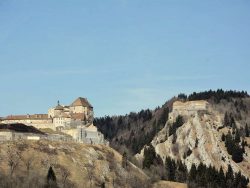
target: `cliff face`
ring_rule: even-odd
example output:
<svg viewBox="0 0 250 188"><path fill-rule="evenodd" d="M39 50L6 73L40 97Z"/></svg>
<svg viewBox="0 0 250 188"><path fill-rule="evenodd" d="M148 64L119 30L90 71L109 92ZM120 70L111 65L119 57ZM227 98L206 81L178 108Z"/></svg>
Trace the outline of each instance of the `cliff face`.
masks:
<svg viewBox="0 0 250 188"><path fill-rule="evenodd" d="M229 163L235 172L241 171L246 176L250 177L250 151L249 147L245 147L244 161L236 163L232 160L232 156L228 154L225 144L222 140L222 133L226 134L232 128L226 127L222 128L223 124L224 113L217 111L217 107L210 105L205 109L198 108L194 108L194 103L190 102L188 104L182 105L178 104L178 108L174 108L175 104L173 106L173 111L169 116L169 120L167 121L165 126L155 137L152 142L152 144L155 148L156 153L158 153L164 162L167 155L174 159L179 159L187 165L188 169L190 169L193 162L197 165L201 162L208 166L210 165L215 166L218 170L221 166L226 171ZM178 115L181 115L184 119L184 124L176 130L176 136L174 135L168 136L169 128L173 123ZM137 159L143 159L143 149L141 153L136 155ZM236 126L241 127L240 123L236 121ZM249 137L244 139L248 141Z"/></svg>

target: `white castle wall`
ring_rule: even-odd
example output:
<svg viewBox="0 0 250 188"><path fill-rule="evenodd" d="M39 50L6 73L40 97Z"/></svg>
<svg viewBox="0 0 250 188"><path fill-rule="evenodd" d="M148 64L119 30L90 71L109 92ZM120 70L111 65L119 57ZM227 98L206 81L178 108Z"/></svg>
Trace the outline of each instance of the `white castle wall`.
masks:
<svg viewBox="0 0 250 188"><path fill-rule="evenodd" d="M191 115L195 115L198 111L205 111L209 110L209 103L207 101L203 100L199 100L197 101L189 101L185 102L177 101L173 103L173 109L171 113L169 115L170 120L172 120L174 121L178 115L187 116Z"/></svg>

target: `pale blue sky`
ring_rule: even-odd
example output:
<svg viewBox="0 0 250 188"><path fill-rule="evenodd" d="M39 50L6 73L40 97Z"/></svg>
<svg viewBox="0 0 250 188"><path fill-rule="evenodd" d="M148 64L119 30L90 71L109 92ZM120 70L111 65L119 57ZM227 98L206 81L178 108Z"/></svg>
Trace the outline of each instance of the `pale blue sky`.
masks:
<svg viewBox="0 0 250 188"><path fill-rule="evenodd" d="M79 96L87 97L94 107L96 116L119 114L123 114L145 108L153 108L164 103L167 99L181 92L189 93L193 91L222 88L250 91L250 76L249 72L250 64L250 0L244 0L123 0L36 0L0 0L0 63L1 67L0 78L1 82L0 103L0 116L11 114L44 113L59 100L64 104L69 104Z"/></svg>

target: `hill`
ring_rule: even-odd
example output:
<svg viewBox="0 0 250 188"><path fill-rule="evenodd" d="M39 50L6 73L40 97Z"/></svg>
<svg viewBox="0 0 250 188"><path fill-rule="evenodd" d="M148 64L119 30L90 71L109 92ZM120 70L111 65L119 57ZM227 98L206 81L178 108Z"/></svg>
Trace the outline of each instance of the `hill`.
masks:
<svg viewBox="0 0 250 188"><path fill-rule="evenodd" d="M250 122L250 99L248 94L243 91L225 91L221 90L213 91L212 90L199 93L193 93L188 96L183 94L173 98L162 106L152 110L147 110L147 115L142 115L145 109L138 113L131 113L125 116L111 117L96 119L95 121L99 128L110 141L112 147L117 148L120 152L127 151L136 156L137 165L141 167L152 179L157 180L161 179L188 183L192 187L201 187L205 185L209 187L220 187L224 184L228 186L238 186L236 181L241 182L241 187L245 187L249 176L250 162L249 158L250 154L248 133ZM185 102L203 100L208 102L210 107L208 111L202 111L189 115L183 115L181 111L177 112L180 119L170 119L174 102L177 101ZM213 174L221 178L217 179L213 177ZM201 180L199 176L207 177ZM208 182L213 184L207 185ZM193 174L193 179L190 174ZM141 148L141 151L137 151Z"/></svg>
<svg viewBox="0 0 250 188"><path fill-rule="evenodd" d="M148 181L148 177L138 168L128 161L128 166L122 167L122 156L114 150L104 145L86 145L82 144L61 142L41 141L19 141L17 142L10 142L0 145L0 187L44 187L47 183L46 178L50 165L55 174L58 187L100 187L105 185L105 187L145 187L149 186Z"/></svg>
<svg viewBox="0 0 250 188"><path fill-rule="evenodd" d="M121 153L125 151L133 155L139 152L143 147L151 142L155 136L165 125L165 124L168 119L168 115L172 108L173 103L177 100L181 100L185 101L189 100L206 100L212 105L217 105L216 107L222 114L227 110L233 113L236 118L238 118L240 113L246 118L248 118L246 113L243 113L250 108L248 101L249 95L244 91L231 91L233 90L226 91L219 89L216 91L211 90L198 93L194 92L188 96L184 94L179 94L178 97L174 97L161 106L153 110L146 109L139 112L132 112L126 115L122 116L107 116L99 118L94 118L94 123L98 128L98 130L102 132L107 140L110 142L110 146L116 149ZM250 119L246 122L250 124Z"/></svg>
<svg viewBox="0 0 250 188"><path fill-rule="evenodd" d="M168 118L168 114L171 109L171 107L176 98L173 98L160 107L153 110L146 109L141 111L137 113L136 112L132 112L124 116L107 116L100 118L95 118L94 123L98 128L98 130L104 134L105 138L110 141L110 146L122 153L125 151L130 155L134 155L140 151L144 146L150 143L158 131L159 131L163 128Z"/></svg>
<svg viewBox="0 0 250 188"><path fill-rule="evenodd" d="M208 186L208 183L212 180L206 179L212 174L218 174L221 178L213 181L212 187L221 187L225 183L229 187L236 187L237 182L234 182L236 177L243 177L240 187L245 187L248 181L243 179L250 177L250 163L249 126L249 117L250 97L234 98L222 99L216 103L210 100L209 107L205 110L195 110L195 104L200 105L203 101L192 101L185 103L187 100L181 100L183 103L179 103L177 108L169 114L169 118L165 126L154 138L150 145L145 147L140 154L136 155L137 159L141 162L141 166L145 167L145 161L148 157L148 147L152 147L151 151L156 151L154 156L158 156L165 163L167 173L159 175L166 175L165 179L170 179L183 182L188 182L189 186L196 187L204 185ZM172 170L173 175L169 175L168 170L177 164L173 161L182 162L188 169L182 173L188 179L178 178L176 174L179 170ZM157 166L154 161L156 157L151 158L151 165ZM193 178L190 178L190 173L195 174ZM202 175L205 172L203 179L199 179ZM227 174L231 171L233 175ZM232 177L227 179L230 175ZM202 180L203 184L200 184ZM185 107L180 106L181 104Z"/></svg>

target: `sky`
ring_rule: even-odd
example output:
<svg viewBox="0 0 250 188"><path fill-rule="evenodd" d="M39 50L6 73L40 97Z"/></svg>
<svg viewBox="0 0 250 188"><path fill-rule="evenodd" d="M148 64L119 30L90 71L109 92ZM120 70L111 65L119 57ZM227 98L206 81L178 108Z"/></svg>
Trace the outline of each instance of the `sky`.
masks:
<svg viewBox="0 0 250 188"><path fill-rule="evenodd" d="M61 104L69 105L78 97L86 97L94 107L96 117L107 115L119 115L148 108L152 109L161 105L172 97L181 93L189 93L218 88L250 91L250 0L122 0L19 0L0 0L0 116L19 114L46 113L49 107L54 107L59 99Z"/></svg>

